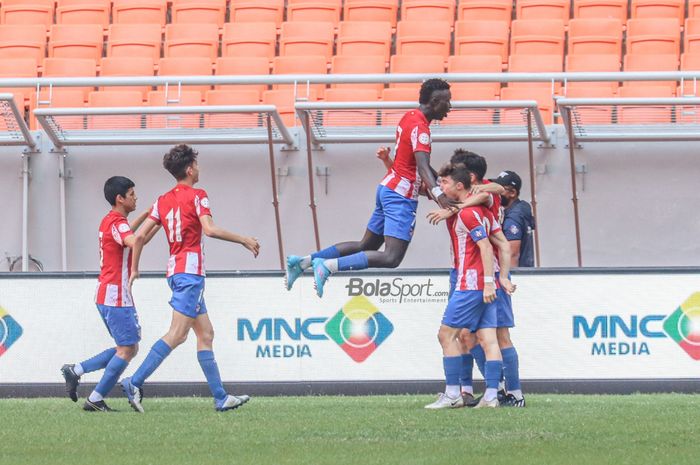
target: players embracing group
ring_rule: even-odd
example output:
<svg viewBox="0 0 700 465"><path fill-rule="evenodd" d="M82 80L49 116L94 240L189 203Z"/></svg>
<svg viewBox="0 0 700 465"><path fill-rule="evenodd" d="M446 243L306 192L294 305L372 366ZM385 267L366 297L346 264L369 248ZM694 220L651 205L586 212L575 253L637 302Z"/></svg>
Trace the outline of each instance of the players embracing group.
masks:
<svg viewBox="0 0 700 465"><path fill-rule="evenodd" d="M450 110L450 85L442 79L427 79L420 88L419 107L406 113L397 126L394 161L385 147L377 152L389 170L377 188L375 209L361 241L343 242L305 256L287 256L286 285L288 290L307 268L313 269L315 287L319 298L330 275L337 271L371 268L395 268L401 263L413 235L419 193L426 194L441 206L427 216L434 225L445 219L450 236L453 260L449 300L437 335L442 348L446 390L426 408L525 406L518 375L518 355L510 339L509 330L514 324L510 295L515 289L509 274L511 265L532 266L532 219L528 204L518 199L522 181L514 172L504 172L491 182L485 179L486 159L472 152L458 150L438 174L430 165L431 141L429 125L433 120L442 120ZM213 353L213 330L204 299L204 262L202 235L240 244L257 256L261 247L255 238L234 234L214 224L206 191L193 187L199 180L197 152L187 145L177 145L164 156L163 165L177 181L176 187L159 197L150 209L128 223L127 216L137 208L133 181L118 175L106 181L103 194L112 207L99 226L100 272L96 297L97 308L116 346L79 363L64 365L61 370L69 397L75 402L81 375L103 369L103 376L82 407L88 411L111 411L104 400L137 352L141 332L131 293L132 282L138 278L141 250L162 226L170 249L166 278L171 291L172 320L168 332L153 345L139 369L119 382L134 410L142 413L143 384L175 347L183 343L191 329L197 337L197 357L212 394L216 411L233 410L250 400L248 395L231 395L225 391ZM475 399L471 380L474 361L487 381L483 397ZM506 389L498 389L504 379Z"/></svg>

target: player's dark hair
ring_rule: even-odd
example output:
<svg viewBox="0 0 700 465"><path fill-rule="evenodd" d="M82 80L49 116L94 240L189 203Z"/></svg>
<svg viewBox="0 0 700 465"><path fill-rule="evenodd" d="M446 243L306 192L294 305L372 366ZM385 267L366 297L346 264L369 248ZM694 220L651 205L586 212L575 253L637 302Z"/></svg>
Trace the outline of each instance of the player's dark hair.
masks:
<svg viewBox="0 0 700 465"><path fill-rule="evenodd" d="M135 185L133 181L123 176L113 176L106 181L104 187L104 194L105 198L111 206L116 206L116 197L120 195L125 198L129 189L135 187Z"/></svg>
<svg viewBox="0 0 700 465"><path fill-rule="evenodd" d="M446 90L450 90L450 84L446 81L442 79L438 78L433 78L427 80L423 82L420 89L419 100L419 104L428 104L432 97L433 92L437 91Z"/></svg>
<svg viewBox="0 0 700 465"><path fill-rule="evenodd" d="M439 177L451 177L454 181L462 183L465 189L471 189L471 183L470 172L464 164L458 163L448 163L442 167L439 173Z"/></svg>
<svg viewBox="0 0 700 465"><path fill-rule="evenodd" d="M187 176L187 168L193 164L197 160L198 152L186 144L181 144L172 148L163 158L163 167L169 172L179 181L183 179Z"/></svg>
<svg viewBox="0 0 700 465"><path fill-rule="evenodd" d="M451 162L457 162L465 165L467 169L475 175L478 181L482 181L487 171L487 163L485 158L475 153L458 149L451 159ZM460 152L459 156L457 152Z"/></svg>

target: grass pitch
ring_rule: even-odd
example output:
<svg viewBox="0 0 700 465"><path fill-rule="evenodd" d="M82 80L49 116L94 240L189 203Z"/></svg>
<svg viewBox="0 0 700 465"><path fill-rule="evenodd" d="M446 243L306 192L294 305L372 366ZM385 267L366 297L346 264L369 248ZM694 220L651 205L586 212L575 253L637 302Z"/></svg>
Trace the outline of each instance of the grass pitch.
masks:
<svg viewBox="0 0 700 465"><path fill-rule="evenodd" d="M616 396L529 395L527 409L518 409L427 411L422 407L434 399L430 396L317 397L255 398L239 410L216 414L208 398L145 398L145 415L133 413L123 398L111 399L110 406L121 410L115 414L86 413L67 399L0 399L0 465L150 464L187 465L222 464L474 464L698 464L700 459L700 396L666 394Z"/></svg>

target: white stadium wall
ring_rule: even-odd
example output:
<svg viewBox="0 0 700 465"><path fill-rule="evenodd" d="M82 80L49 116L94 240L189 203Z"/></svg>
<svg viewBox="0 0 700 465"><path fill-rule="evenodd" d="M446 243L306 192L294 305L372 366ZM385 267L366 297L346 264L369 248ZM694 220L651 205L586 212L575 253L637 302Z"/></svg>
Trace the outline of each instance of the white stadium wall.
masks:
<svg viewBox="0 0 700 465"><path fill-rule="evenodd" d="M700 191L696 187L700 164L693 142L588 142L576 150L577 162L586 173L578 175L584 266L660 266L697 265L700 249L697 239L700 228L700 216L693 213L700 200ZM201 186L209 191L216 222L237 232L254 235L262 241L262 253L255 261L242 248L215 241L207 241L207 263L210 270L259 270L280 269L272 203L267 147L263 145L200 145ZM103 147L70 147L66 156L67 256L68 271L97 270L96 226L108 208L100 190L107 176L126 175L136 182L140 209L146 209L156 197L174 183L160 163L167 146L111 146ZM314 152L314 165L328 169L330 177L314 176L322 245L361 238L373 207L375 189L385 170L373 154L378 144L336 144ZM555 148L535 148L542 267L576 266L575 238L567 141L562 127L555 127ZM29 253L40 260L47 271L61 269L58 158L46 137L41 138L41 152L31 156L29 194ZM279 168L279 197L285 252L306 253L314 248L305 150L285 151L276 146L276 161ZM3 200L4 227L0 229L0 270L6 269L2 256L21 254L21 148L5 147L0 148L0 194ZM483 143L434 143L433 166L438 168L458 146L483 154L489 162L489 174L494 176L504 169L515 170L523 179L522 199L530 200L527 144L523 142L487 142ZM434 227L422 219L434 205L422 198L419 208L416 234L402 268L447 267L449 254L444 226ZM168 253L163 238L158 236L144 254L143 269L158 271L164 269ZM302 133L299 146L306 147Z"/></svg>

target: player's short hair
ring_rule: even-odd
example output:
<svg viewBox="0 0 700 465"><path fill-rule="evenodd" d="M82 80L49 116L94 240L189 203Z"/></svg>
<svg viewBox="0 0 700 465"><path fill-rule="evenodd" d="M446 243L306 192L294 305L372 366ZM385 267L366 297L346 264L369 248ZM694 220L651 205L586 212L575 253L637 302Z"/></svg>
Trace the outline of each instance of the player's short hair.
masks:
<svg viewBox="0 0 700 465"><path fill-rule="evenodd" d="M126 197L128 191L135 186L134 182L128 178L123 176L115 176L108 178L104 185L104 194L105 198L111 206L116 206L116 197L119 195Z"/></svg>
<svg viewBox="0 0 700 465"><path fill-rule="evenodd" d="M163 167L169 172L179 181L183 179L187 176L187 168L190 166L197 160L198 152L191 147L185 144L179 144L166 153L163 159Z"/></svg>
<svg viewBox="0 0 700 465"><path fill-rule="evenodd" d="M464 164L460 163L448 163L442 167L438 175L441 177L451 177L455 182L460 182L464 185L465 189L470 189L471 185L470 171L468 169Z"/></svg>
<svg viewBox="0 0 700 465"><path fill-rule="evenodd" d="M428 104L432 96L433 92L437 91L446 90L450 90L450 84L443 79L437 78L433 78L427 80L423 82L420 89L419 100L419 104Z"/></svg>
<svg viewBox="0 0 700 465"><path fill-rule="evenodd" d="M473 152L462 149L456 149L450 160L451 163L456 163L463 164L468 170L474 174L478 181L482 181L487 171L487 163L485 158Z"/></svg>

